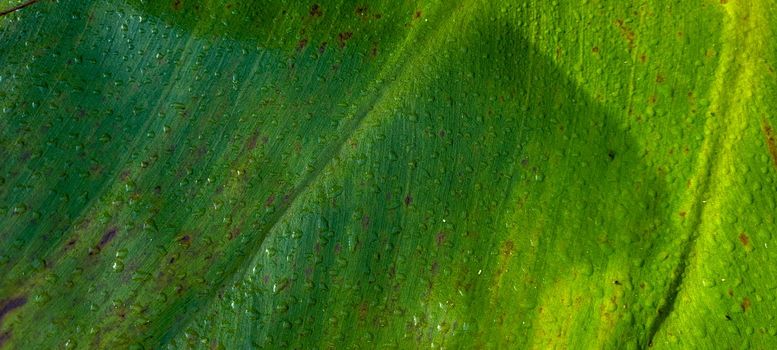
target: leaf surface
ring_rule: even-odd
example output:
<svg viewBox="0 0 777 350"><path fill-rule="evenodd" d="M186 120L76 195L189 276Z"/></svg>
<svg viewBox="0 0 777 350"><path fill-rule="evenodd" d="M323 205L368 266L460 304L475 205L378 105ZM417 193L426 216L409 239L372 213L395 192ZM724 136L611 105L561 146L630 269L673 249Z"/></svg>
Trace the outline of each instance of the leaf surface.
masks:
<svg viewBox="0 0 777 350"><path fill-rule="evenodd" d="M773 348L777 343L773 240L777 169L775 36L774 0L606 2L490 1L319 2L147 1L142 0L42 1L29 5L5 0L0 8L20 8L0 17L0 301L0 348L415 348Z"/></svg>

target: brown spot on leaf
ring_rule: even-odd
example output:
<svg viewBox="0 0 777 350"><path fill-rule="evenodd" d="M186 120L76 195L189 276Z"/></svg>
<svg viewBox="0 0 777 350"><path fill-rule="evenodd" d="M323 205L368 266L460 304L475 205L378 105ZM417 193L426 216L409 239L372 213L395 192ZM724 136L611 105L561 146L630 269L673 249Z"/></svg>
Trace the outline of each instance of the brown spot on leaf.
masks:
<svg viewBox="0 0 777 350"><path fill-rule="evenodd" d="M616 27L620 30L622 37L627 41L629 50L634 48L635 34L625 23L622 19L617 19L615 22Z"/></svg>
<svg viewBox="0 0 777 350"><path fill-rule="evenodd" d="M234 228L230 230L228 237L229 240L232 240L237 237L241 234L241 229L238 227L234 227Z"/></svg>
<svg viewBox="0 0 777 350"><path fill-rule="evenodd" d="M666 79L663 75L659 74L657 74L656 77L656 83L663 83Z"/></svg>
<svg viewBox="0 0 777 350"><path fill-rule="evenodd" d="M368 7L365 5L360 5L362 6L357 6L355 10L356 15L361 16L366 16L367 14Z"/></svg>
<svg viewBox="0 0 777 350"><path fill-rule="evenodd" d="M749 298L745 297L742 302L741 305L742 311L745 312L750 308L751 304L751 302Z"/></svg>
<svg viewBox="0 0 777 350"><path fill-rule="evenodd" d="M360 303L358 312L359 318L360 321L364 321L366 318L368 311L368 305L365 301L365 303Z"/></svg>
<svg viewBox="0 0 777 350"><path fill-rule="evenodd" d="M364 215L361 220L361 224L362 228L366 230L369 228L370 222L370 218L368 215Z"/></svg>
<svg viewBox="0 0 777 350"><path fill-rule="evenodd" d="M600 52L600 50L597 46L593 46L595 47L591 47L593 48L591 49L592 53L596 54Z"/></svg>
<svg viewBox="0 0 777 350"><path fill-rule="evenodd" d="M352 37L353 33L351 32L342 32L338 34L338 45L340 48L344 48L346 44L347 41Z"/></svg>
<svg viewBox="0 0 777 350"><path fill-rule="evenodd" d="M322 16L323 13L321 8L320 5L316 4L313 4L310 9L309 13L310 17L318 17Z"/></svg>
<svg viewBox="0 0 777 350"><path fill-rule="evenodd" d="M102 249L106 245L116 236L117 232L117 228L116 227L112 227L106 231L101 238L97 246L98 249Z"/></svg>
<svg viewBox="0 0 777 350"><path fill-rule="evenodd" d="M407 207L408 206L412 203L413 199L411 195L407 195L404 199L404 203Z"/></svg>
<svg viewBox="0 0 777 350"><path fill-rule="evenodd" d="M515 243L511 240L509 240L503 243L502 254L505 256L510 256L514 253L515 247Z"/></svg>
<svg viewBox="0 0 777 350"><path fill-rule="evenodd" d="M308 43L308 39L306 38L304 38L298 41L297 48L298 50L302 50L307 44Z"/></svg>
<svg viewBox="0 0 777 350"><path fill-rule="evenodd" d="M762 119L762 128L765 138L767 149L771 156L774 166L777 167L777 139L776 139L772 128L765 119Z"/></svg>
<svg viewBox="0 0 777 350"><path fill-rule="evenodd" d="M174 0L172 3L172 7L174 11L178 11L181 10L182 6L182 0Z"/></svg>
<svg viewBox="0 0 777 350"><path fill-rule="evenodd" d="M259 133L260 132L256 131L251 134L251 135L246 142L246 150L250 151L256 148L257 143L259 140ZM262 138L262 144L267 144L267 138L266 136Z"/></svg>
<svg viewBox="0 0 777 350"><path fill-rule="evenodd" d="M749 238L743 231L738 237L739 241L741 242L743 246L748 246L749 244Z"/></svg>
<svg viewBox="0 0 777 350"><path fill-rule="evenodd" d="M323 42L319 45L318 50L319 54L323 54L326 49L327 45L327 42Z"/></svg>
<svg viewBox="0 0 777 350"><path fill-rule="evenodd" d="M275 200L275 195L270 195L267 199L265 203L265 206L268 207L272 206Z"/></svg>
<svg viewBox="0 0 777 350"><path fill-rule="evenodd" d="M417 19L421 17L422 16L422 12L419 10L415 11L415 12L413 16L413 19Z"/></svg>
<svg viewBox="0 0 777 350"><path fill-rule="evenodd" d="M445 232L441 231L439 232L438 232L435 238L435 239L437 246L440 246L444 244L447 239L447 236Z"/></svg>
<svg viewBox="0 0 777 350"><path fill-rule="evenodd" d="M189 247L191 243L191 236L187 234L178 238L178 243L183 246L185 247Z"/></svg>
<svg viewBox="0 0 777 350"><path fill-rule="evenodd" d="M7 316L11 312L16 309L23 306L27 303L27 298L23 296L22 297L18 297L5 300L0 303L0 326L5 316Z"/></svg>
<svg viewBox="0 0 777 350"><path fill-rule="evenodd" d="M6 331L1 333L0 334L0 348L2 348L6 342L10 339L11 335L11 333L10 331Z"/></svg>
<svg viewBox="0 0 777 350"><path fill-rule="evenodd" d="M124 306L117 308L117 314L122 320L126 319L126 315L127 311L125 307Z"/></svg>

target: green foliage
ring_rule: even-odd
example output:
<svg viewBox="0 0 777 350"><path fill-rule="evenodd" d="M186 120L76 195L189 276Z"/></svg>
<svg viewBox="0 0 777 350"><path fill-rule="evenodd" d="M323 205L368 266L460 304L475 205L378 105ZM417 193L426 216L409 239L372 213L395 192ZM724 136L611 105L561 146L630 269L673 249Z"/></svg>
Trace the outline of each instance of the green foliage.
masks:
<svg viewBox="0 0 777 350"><path fill-rule="evenodd" d="M74 0L36 2L0 18L0 348L484 348L777 348L777 243L774 238L777 191L777 87L774 0L514 1L331 1L321 2L201 0ZM0 8L19 6L19 1L0 0Z"/></svg>

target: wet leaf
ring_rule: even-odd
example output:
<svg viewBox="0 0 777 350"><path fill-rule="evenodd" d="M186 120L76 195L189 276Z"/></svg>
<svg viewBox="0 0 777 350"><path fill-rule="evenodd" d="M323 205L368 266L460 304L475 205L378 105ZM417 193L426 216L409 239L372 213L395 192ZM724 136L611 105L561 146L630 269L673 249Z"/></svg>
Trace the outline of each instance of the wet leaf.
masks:
<svg viewBox="0 0 777 350"><path fill-rule="evenodd" d="M325 2L177 0L5 1L0 5L0 79L0 347L5 348L492 348L773 348L777 343L774 232L777 194L777 124L776 23L773 0L603 2L599 1Z"/></svg>

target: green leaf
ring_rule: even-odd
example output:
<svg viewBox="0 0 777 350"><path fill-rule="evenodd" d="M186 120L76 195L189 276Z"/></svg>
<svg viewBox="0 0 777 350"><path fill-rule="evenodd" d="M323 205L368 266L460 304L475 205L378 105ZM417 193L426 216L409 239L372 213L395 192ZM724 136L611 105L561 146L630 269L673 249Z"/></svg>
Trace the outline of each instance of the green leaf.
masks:
<svg viewBox="0 0 777 350"><path fill-rule="evenodd" d="M774 0L684 1L648 0L637 3L593 0L319 2L187 0L1 1L0 65L0 347L5 348L486 348L774 348L777 344L777 269L774 237L777 193L777 87Z"/></svg>

